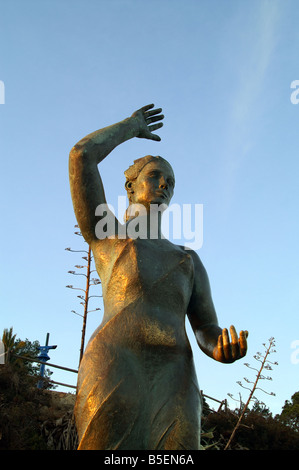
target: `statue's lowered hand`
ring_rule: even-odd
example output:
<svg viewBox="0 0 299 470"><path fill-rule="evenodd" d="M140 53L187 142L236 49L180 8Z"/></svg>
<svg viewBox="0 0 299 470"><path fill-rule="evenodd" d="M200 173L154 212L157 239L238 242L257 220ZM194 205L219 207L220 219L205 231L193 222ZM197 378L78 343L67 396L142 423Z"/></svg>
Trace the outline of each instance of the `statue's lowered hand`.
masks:
<svg viewBox="0 0 299 470"><path fill-rule="evenodd" d="M230 340L228 330L224 328L221 335L219 335L217 345L214 349L213 354L213 358L218 361L224 363L231 363L245 356L247 351L247 343L248 331L240 331L239 339L234 326L230 326L231 342Z"/></svg>

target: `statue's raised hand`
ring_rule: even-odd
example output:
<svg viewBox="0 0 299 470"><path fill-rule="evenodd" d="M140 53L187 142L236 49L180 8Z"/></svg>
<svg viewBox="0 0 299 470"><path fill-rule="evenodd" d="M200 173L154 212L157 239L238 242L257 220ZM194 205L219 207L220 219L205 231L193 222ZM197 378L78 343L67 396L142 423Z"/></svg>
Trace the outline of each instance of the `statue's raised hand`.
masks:
<svg viewBox="0 0 299 470"><path fill-rule="evenodd" d="M245 356L247 351L247 343L248 331L241 331L239 338L233 325L230 328L231 338L230 342L229 334L226 328L222 330L222 334L218 336L218 341L217 345L214 349L213 354L213 358L218 361L224 363L231 363Z"/></svg>
<svg viewBox="0 0 299 470"><path fill-rule="evenodd" d="M162 139L157 135L152 132L162 127L164 123L160 122L152 125L150 124L160 121L165 117L161 114L162 108L155 109L151 109L154 108L154 104L149 105L145 106L136 111L132 114L132 118L134 118L137 124L138 128L137 133L138 131L137 137L142 138L150 139L152 140L159 141Z"/></svg>

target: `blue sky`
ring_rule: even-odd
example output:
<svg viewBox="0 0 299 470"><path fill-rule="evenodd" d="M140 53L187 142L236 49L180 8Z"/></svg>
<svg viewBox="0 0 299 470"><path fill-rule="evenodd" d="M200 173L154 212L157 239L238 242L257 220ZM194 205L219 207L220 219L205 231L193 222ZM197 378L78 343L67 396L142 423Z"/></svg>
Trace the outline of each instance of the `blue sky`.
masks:
<svg viewBox="0 0 299 470"><path fill-rule="evenodd" d="M213 297L221 326L249 330L249 348L247 358L232 365L222 365L208 358L196 347L192 332L188 330L193 349L200 387L206 394L222 400L230 393L246 398L248 394L235 383L244 377L253 378L243 362L255 363L253 356L271 336L275 336L277 353L271 358L280 364L272 371L272 381L263 383L264 389L277 395L256 394L274 413L280 412L285 400L298 390L299 363L293 360L299 357L290 345L299 339L298 316L299 285L298 254L298 152L299 106L291 102L291 83L299 78L298 61L299 33L298 26L299 6L297 0L226 0L153 0L149 2L133 0L25 0L2 0L0 24L0 80L5 84L5 104L0 104L1 198L1 287L0 330L12 327L19 338L43 341L49 331L51 344L57 344L57 349L51 352L51 362L74 368L78 366L82 320L70 312L81 308L76 292L65 288L69 283L83 288L79 278L67 273L82 262L79 254L66 252L64 248L86 249L83 239L73 234L75 221L68 183L68 155L72 146L87 133L126 118L143 105L151 103L163 108L165 118L159 143L137 139L127 142L115 150L100 166L108 202L116 207L118 198L125 195L123 172L135 158L148 154L161 155L171 162L177 177L173 204L203 204L203 245L198 252L209 274ZM89 314L87 339L101 321L101 314L94 312ZM75 375L54 370L53 380L75 384ZM92 298L90 308L102 307L100 299Z"/></svg>

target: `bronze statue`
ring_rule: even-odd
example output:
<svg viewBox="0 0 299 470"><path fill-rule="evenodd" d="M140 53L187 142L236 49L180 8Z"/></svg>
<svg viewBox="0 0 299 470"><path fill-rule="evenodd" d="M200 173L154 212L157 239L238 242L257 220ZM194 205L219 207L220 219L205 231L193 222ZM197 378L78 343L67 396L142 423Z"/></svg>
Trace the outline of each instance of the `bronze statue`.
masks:
<svg viewBox="0 0 299 470"><path fill-rule="evenodd" d="M130 117L118 123L95 132L80 140L71 150L69 163L70 185L75 214L82 234L92 249L97 270L102 283L104 310L103 320L90 339L80 365L75 413L80 450L196 450L200 448L200 431L201 397L197 382L192 353L185 329L186 313L194 332L198 344L204 353L217 361L230 363L244 356L247 350L247 331L241 331L238 339L234 326L230 328L231 340L227 330L219 327L210 291L208 276L196 252L174 244L161 235L161 211L155 219L157 238L140 238L123 236L123 229L131 226L137 216L127 211L126 224L122 224L109 212L114 227L107 229L106 237L96 237L95 226L104 216L102 212L99 217L98 206L106 207L106 200L98 165L116 146L134 137L160 141L160 137L152 132L163 126L161 110L149 105L138 110ZM144 217L149 217L151 205L169 204L173 194L175 181L171 165L160 157L148 156L137 160L125 173L129 207L137 203L146 209Z"/></svg>

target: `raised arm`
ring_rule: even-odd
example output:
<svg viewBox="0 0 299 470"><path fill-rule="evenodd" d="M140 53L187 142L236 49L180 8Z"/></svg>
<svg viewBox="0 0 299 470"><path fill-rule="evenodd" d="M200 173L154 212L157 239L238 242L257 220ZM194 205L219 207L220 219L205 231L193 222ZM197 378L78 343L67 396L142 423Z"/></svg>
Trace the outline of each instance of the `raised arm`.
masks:
<svg viewBox="0 0 299 470"><path fill-rule="evenodd" d="M71 194L75 213L81 232L87 242L90 243L96 239L95 232L96 219L95 212L99 204L106 204L106 199L104 189L97 165L116 147L120 144L134 137L145 138L158 141L161 138L152 132L164 125L162 123L152 124L163 119L164 116L160 114L162 109L153 109L154 105L148 105L134 112L131 117L108 127L99 130L88 135L79 141L71 150L69 158L69 174Z"/></svg>
<svg viewBox="0 0 299 470"><path fill-rule="evenodd" d="M241 331L238 339L234 326L230 326L231 340L227 329L220 328L212 299L209 281L206 271L198 256L194 251L189 251L193 259L194 269L194 283L192 295L188 307L188 317L196 338L198 344L204 353L217 361L225 363L231 363L238 359L245 356L247 351L247 341L248 331Z"/></svg>

